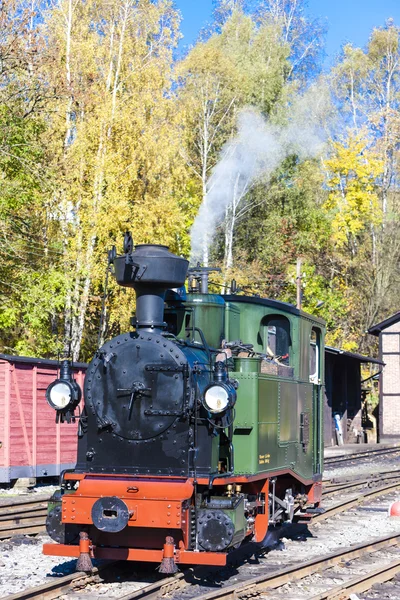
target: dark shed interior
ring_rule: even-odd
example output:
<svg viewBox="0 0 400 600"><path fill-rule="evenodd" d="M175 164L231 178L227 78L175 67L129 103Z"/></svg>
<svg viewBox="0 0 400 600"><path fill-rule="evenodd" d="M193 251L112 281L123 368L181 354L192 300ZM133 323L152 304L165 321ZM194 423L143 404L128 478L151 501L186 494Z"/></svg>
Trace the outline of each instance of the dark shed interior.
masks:
<svg viewBox="0 0 400 600"><path fill-rule="evenodd" d="M339 438L344 443L365 442L362 419L362 386L361 363L372 363L377 365L377 373L382 364L379 360L353 353L347 352L331 347L325 347L325 397L324 426L325 446L337 445Z"/></svg>

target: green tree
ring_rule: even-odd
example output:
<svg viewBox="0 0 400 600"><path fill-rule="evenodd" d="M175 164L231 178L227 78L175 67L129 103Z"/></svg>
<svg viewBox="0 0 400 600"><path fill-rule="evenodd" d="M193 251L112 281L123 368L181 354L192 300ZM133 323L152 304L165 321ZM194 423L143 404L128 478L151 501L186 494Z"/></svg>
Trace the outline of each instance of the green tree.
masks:
<svg viewBox="0 0 400 600"><path fill-rule="evenodd" d="M397 266L400 259L399 209L398 176L399 133L400 65L399 30L390 19L384 27L373 29L366 51L348 45L344 47L343 55L331 73L332 90L342 118L341 127L351 126L353 130L349 138L359 135L365 146L372 150L382 165L382 170L373 187L378 206L374 202L374 214L378 208L382 218L371 222L358 249L358 267L354 272L353 285L363 291L356 306L363 313L356 316L361 332L378 320L397 310L397 301L400 285ZM367 339L363 337L359 341L366 352L369 348Z"/></svg>
<svg viewBox="0 0 400 600"><path fill-rule="evenodd" d="M57 342L53 338L49 344L41 344L42 338L48 338L58 314L54 307L55 295L48 290L46 295L39 294L42 319L40 328L30 314L27 299L34 297L38 285L46 287L46 282L50 284L49 274L57 263L60 255L60 249L52 238L52 231L47 218L47 199L52 192L52 179L46 163L46 150L43 144L43 136L47 127L45 115L46 104L55 92L46 88L42 75L40 54L44 46L44 40L36 24L37 16L34 3L26 3L13 0L6 0L0 4L0 145L0 322L1 326L0 343L5 352L36 353L46 354L56 351Z"/></svg>

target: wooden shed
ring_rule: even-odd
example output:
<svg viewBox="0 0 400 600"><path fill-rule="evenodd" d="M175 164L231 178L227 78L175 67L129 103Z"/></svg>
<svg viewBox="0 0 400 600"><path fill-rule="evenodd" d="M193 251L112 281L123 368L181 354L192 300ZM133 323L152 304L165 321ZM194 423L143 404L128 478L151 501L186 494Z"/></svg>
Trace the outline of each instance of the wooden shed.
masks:
<svg viewBox="0 0 400 600"><path fill-rule="evenodd" d="M45 393L49 384L57 378L59 366L57 361L0 354L0 483L7 483L14 479L25 477L36 478L59 475L63 469L74 468L76 461L77 433L77 423L59 425L55 421L55 411L47 404ZM87 365L83 363L74 363L73 370L76 381L83 388L83 380Z"/></svg>

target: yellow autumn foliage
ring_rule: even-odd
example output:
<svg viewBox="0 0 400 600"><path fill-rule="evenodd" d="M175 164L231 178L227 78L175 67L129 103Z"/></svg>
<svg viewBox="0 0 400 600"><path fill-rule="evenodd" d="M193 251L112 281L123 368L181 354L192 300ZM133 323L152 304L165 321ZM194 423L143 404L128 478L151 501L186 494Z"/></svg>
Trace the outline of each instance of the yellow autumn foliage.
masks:
<svg viewBox="0 0 400 600"><path fill-rule="evenodd" d="M331 190L324 207L333 214L332 223L333 240L340 247L346 244L351 238L355 238L370 225L379 225L382 221L382 212L377 191L379 179L383 175L384 162L374 151L368 149L368 140L360 134L355 136L350 136L345 143L334 142L332 157L325 162L330 174L327 184Z"/></svg>

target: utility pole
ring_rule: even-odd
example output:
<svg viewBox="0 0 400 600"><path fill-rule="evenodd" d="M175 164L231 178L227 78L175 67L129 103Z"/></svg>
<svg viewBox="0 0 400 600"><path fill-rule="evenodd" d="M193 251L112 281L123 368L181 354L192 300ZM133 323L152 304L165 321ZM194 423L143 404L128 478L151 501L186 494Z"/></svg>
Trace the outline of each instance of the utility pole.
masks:
<svg viewBox="0 0 400 600"><path fill-rule="evenodd" d="M296 301L296 307L301 310L302 302L302 281L301 272L302 260L301 258L297 258L296 275L296 286L297 290Z"/></svg>

